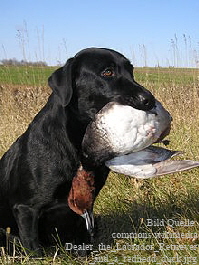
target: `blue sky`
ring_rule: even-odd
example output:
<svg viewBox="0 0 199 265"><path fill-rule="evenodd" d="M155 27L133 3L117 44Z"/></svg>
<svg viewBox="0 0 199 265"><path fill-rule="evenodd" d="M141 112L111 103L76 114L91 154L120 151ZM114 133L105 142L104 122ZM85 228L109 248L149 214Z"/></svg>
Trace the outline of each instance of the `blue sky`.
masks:
<svg viewBox="0 0 199 265"><path fill-rule="evenodd" d="M49 65L63 64L70 57L74 55L80 50L87 47L106 47L115 49L123 53L132 61L135 66L156 66L154 65L168 66L172 65L179 66L197 66L199 51L199 0L193 0L99 0L33 0L1 0L0 33L0 60L14 57L20 60L25 59L31 61L45 60Z"/></svg>

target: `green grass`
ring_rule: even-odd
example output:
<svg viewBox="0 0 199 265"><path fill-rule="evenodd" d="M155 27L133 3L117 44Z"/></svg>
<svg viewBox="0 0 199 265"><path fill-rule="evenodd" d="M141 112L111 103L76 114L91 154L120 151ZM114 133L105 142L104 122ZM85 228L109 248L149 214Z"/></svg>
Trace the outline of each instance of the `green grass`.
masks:
<svg viewBox="0 0 199 265"><path fill-rule="evenodd" d="M146 81L153 84L157 84L166 85L166 84L191 85L197 81L199 80L199 69L195 68L163 68L159 67L153 68L149 68L143 67L145 68L135 68L135 76L140 82L144 82Z"/></svg>
<svg viewBox="0 0 199 265"><path fill-rule="evenodd" d="M95 214L98 225L98 232L95 243L95 252L87 259L72 258L62 251L60 255L56 256L56 251L40 260L32 260L27 257L15 258L4 255L0 260L3 264L15 262L15 264L88 264L92 263L99 264L119 264L119 262L126 264L199 264L199 169L184 172L143 181L136 181L132 178L122 175L111 173L95 204ZM172 114L173 120L172 130L167 139L171 140L169 149L184 151L184 155L179 159L188 159L199 160L199 74L198 69L150 68L135 68L135 79L154 93L154 94ZM29 69L30 77L26 77L26 68L17 69L0 67L0 71L4 71L5 77L0 76L0 156L8 149L10 145L25 129L34 116L45 103L51 90L46 87L47 78L54 69L46 67L41 69L35 68ZM172 226L167 223L168 219L176 222L189 220L194 226ZM147 219L164 220L164 226L147 226ZM164 238L163 235L168 234L172 235L176 233L180 234L190 232L191 237ZM139 250L122 249L121 246L128 246L134 244L143 248ZM135 238L127 238L128 235L134 235ZM98 248L103 243L103 249ZM163 242L164 250L160 247ZM136 239L135 235L142 235ZM117 238L112 236L118 234ZM140 256L142 260L138 262Z"/></svg>
<svg viewBox="0 0 199 265"><path fill-rule="evenodd" d="M195 68L163 68L159 67L153 68L145 67L141 68L135 68L134 72L136 80L140 82L147 82L153 84L177 84L190 85L199 80L199 69ZM1 65L0 68L0 84L13 85L38 85L43 86L47 85L47 79L52 72L57 68L55 67L43 67L21 66L5 66Z"/></svg>
<svg viewBox="0 0 199 265"><path fill-rule="evenodd" d="M55 67L43 67L19 66L0 66L0 84L13 85L38 85L42 86L47 85L47 79L51 73L55 70Z"/></svg>

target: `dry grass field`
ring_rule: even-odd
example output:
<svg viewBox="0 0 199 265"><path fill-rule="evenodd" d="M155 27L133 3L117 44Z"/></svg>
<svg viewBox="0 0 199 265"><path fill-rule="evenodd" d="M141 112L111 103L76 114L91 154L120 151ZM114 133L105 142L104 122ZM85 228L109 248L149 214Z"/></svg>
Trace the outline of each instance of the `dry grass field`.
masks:
<svg viewBox="0 0 199 265"><path fill-rule="evenodd" d="M98 231L93 253L89 258L85 259L72 258L64 251L64 247L59 247L59 255L57 255L56 248L52 256L47 254L43 259L32 260L27 257L15 257L4 255L1 248L2 255L0 259L0 263L5 264L133 264L199 264L199 168L193 170L143 181L137 181L126 176L110 173L106 184L96 201L95 208L95 214L98 225ZM169 111L173 118L172 131L167 138L170 142L169 149L184 151L184 155L177 159L188 159L199 160L199 70L195 69L151 68L136 68L135 73L135 79L148 89L153 92L156 97ZM0 67L0 157L7 150L13 141L26 129L28 124L45 103L51 90L46 85L48 76L53 69L43 69L43 74L36 78L32 67L30 74L26 68L18 70L18 79L15 78L16 74L14 69Z"/></svg>

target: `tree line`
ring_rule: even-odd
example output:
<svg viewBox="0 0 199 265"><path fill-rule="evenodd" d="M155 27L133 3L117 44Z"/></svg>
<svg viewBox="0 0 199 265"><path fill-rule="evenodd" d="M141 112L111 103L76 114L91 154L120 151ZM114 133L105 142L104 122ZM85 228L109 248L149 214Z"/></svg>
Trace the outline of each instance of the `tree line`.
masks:
<svg viewBox="0 0 199 265"><path fill-rule="evenodd" d="M44 67L49 65L47 63L43 61L31 62L24 60L18 60L15 58L11 59L4 59L0 61L2 65L9 66L42 66Z"/></svg>

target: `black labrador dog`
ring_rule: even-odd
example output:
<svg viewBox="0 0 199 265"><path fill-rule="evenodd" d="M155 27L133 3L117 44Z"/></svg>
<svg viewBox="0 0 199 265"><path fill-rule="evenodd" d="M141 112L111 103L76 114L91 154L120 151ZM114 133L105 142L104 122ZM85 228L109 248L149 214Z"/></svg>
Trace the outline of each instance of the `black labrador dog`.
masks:
<svg viewBox="0 0 199 265"><path fill-rule="evenodd" d="M39 253L41 246L52 242L56 234L62 243L69 242L76 244L89 243L90 238L83 218L71 210L67 202L67 197L71 188L71 183L81 163L88 170L94 171L95 181L95 195L96 197L105 183L109 170L103 163L96 165L83 157L81 144L88 124L95 118L95 114L111 101L129 105L142 110L149 110L153 108L155 103L153 95L134 80L132 64L121 54L111 49L99 48L89 48L79 52L75 57L69 59L65 65L57 70L50 76L48 81L52 91L47 103L30 124L26 132L22 134L4 155L0 161L0 228L4 229L10 226L12 234L19 236L21 242L25 249Z"/></svg>

